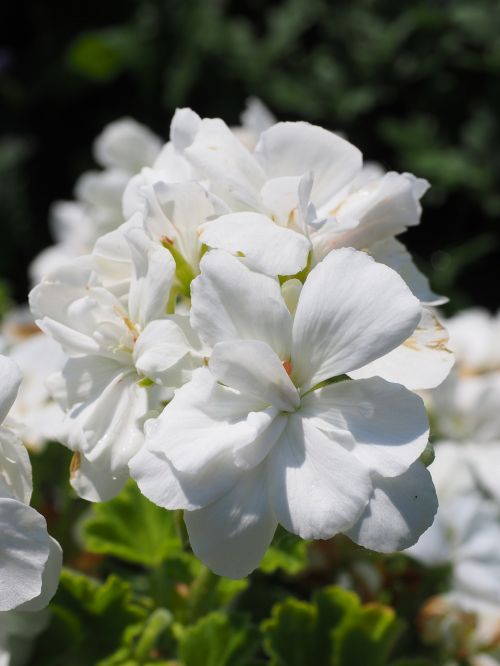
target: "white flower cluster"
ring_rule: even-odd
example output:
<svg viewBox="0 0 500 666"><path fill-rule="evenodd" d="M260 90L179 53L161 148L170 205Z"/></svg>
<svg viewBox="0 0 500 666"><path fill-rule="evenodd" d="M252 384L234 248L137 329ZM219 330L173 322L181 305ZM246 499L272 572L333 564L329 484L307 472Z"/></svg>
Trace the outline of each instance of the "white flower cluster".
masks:
<svg viewBox="0 0 500 666"><path fill-rule="evenodd" d="M29 301L39 327L63 347L68 359L62 371L50 379L51 391L66 411L64 443L73 450L72 485L86 500L103 501L117 494L131 473L146 496L167 509L183 509L193 551L217 573L240 578L257 566L279 524L304 538L328 538L342 531L366 547L388 552L409 547L432 522L437 503L430 475L419 459L428 442L428 423L422 400L411 390L435 387L446 377L454 360L446 347L447 334L429 307L440 302L395 236L420 222L420 199L428 184L408 174L384 173L363 166L361 152L340 136L303 122L272 123L260 108L255 134L245 132L245 142L220 119L203 119L187 108L173 117L169 142L160 149L156 138L130 121L120 121L104 132L95 149L107 169L99 175L101 186L119 168L122 212L111 215L102 195L73 204L91 220L96 242L91 252L49 270L32 292Z"/></svg>
<svg viewBox="0 0 500 666"><path fill-rule="evenodd" d="M472 650L487 651L489 656L478 654L477 665L490 658L494 664L500 663L500 644L498 631L500 620L500 473L500 319L481 310L474 309L463 312L446 322L451 336L449 343L456 356L456 365L441 386L425 396L433 418L436 437L436 459L430 468L439 499L439 509L433 525L407 553L428 565L451 565L451 592L431 602L425 611L436 628L436 616L446 616L442 625L443 632L450 632L454 612L462 635L467 633L464 625L470 622L470 614L474 617L475 628L468 640L475 641Z"/></svg>

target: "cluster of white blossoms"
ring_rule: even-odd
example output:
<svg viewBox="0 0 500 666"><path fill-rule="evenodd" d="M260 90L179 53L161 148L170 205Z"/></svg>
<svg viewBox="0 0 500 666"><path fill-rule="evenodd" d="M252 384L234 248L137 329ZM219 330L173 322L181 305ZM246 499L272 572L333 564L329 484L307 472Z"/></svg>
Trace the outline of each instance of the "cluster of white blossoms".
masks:
<svg viewBox="0 0 500 666"><path fill-rule="evenodd" d="M85 215L89 241L77 257L60 243L52 266L44 256L43 278L30 294L30 305L38 327L60 345L68 357L63 369L48 380L51 393L66 413L60 438L74 453L70 482L82 498L102 502L117 494L131 475L145 496L164 508L183 509L192 549L214 572L231 577L245 576L258 565L279 524L306 539L326 539L343 532L362 545L384 552L408 548L431 524L438 505L431 477L420 458L428 443L428 422L423 402L414 390L434 388L447 376L453 363L445 330L431 307L441 303L396 236L420 222L420 199L429 185L413 176L363 166L361 152L341 136L304 122L277 123L255 106L242 136L219 119L203 119L189 109L178 110L172 120L170 139L162 148L154 135L131 121L121 121L104 131L95 148L106 170L94 177L94 198L80 186L76 210ZM103 192L119 171L114 191L113 207Z"/></svg>
<svg viewBox="0 0 500 666"><path fill-rule="evenodd" d="M434 634L440 631L450 640L450 632L459 633L474 645L467 648L478 653L474 664L500 664L500 642L498 638L500 623L500 476L500 319L478 309L464 311L446 322L450 337L449 344L455 353L456 365L441 386L425 395L434 422L436 459L430 468L439 500L439 509L433 525L407 553L429 566L451 565L451 592L430 601L423 615L428 618Z"/></svg>

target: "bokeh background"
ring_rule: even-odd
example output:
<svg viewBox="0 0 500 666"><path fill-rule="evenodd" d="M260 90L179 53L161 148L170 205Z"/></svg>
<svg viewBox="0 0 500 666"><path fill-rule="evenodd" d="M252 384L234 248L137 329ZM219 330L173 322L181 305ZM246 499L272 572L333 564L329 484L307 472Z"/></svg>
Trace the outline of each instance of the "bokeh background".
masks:
<svg viewBox="0 0 500 666"><path fill-rule="evenodd" d="M83 3L58 0L6 0L0 4L0 272L14 300L23 301L28 287L26 269L30 260L51 241L47 223L50 202L71 197L73 185L80 172L93 166L91 142L107 122L130 115L166 138L175 107L189 105L202 115L221 117L235 125L248 97L257 95L279 119L304 119L342 132L363 151L366 159L381 162L386 168L412 172L431 181L433 187L424 200L423 224L405 235L405 241L437 291L451 296L447 314L476 303L496 311L498 300L495 275L499 263L500 169L500 3L496 0L357 0L346 2L323 0L89 0Z"/></svg>

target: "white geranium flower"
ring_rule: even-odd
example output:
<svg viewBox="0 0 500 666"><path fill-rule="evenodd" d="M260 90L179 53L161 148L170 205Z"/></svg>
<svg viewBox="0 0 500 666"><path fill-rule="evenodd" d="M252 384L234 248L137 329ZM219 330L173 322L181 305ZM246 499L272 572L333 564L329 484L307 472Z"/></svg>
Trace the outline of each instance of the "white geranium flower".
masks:
<svg viewBox="0 0 500 666"><path fill-rule="evenodd" d="M124 194L124 215L128 220L139 213L144 220L143 225L151 239L161 244L171 252L176 262L176 277L181 289L188 294L190 281L199 271L199 262L201 257L202 245L198 231L200 226L210 217L214 216L214 207L206 191L199 183L192 181L169 183L161 171L152 169L143 169L141 173L131 179Z"/></svg>
<svg viewBox="0 0 500 666"><path fill-rule="evenodd" d="M500 412L498 408L500 401L500 372L474 376L461 376L459 363L445 381L429 395L429 405L435 419L436 431L441 438L459 442L491 442L500 441Z"/></svg>
<svg viewBox="0 0 500 666"><path fill-rule="evenodd" d="M465 376L500 370L500 314L492 315L488 312L479 308L467 309L446 321L450 336L450 345L455 353L461 375Z"/></svg>
<svg viewBox="0 0 500 666"><path fill-rule="evenodd" d="M451 584L453 603L463 610L477 611L483 605L496 605L500 612L500 553L498 547L500 540L500 514L498 505L488 499L480 492L472 458L465 447L447 441L436 445L436 457L430 469L439 499L439 508L433 525L422 535L417 543L407 550L408 554L428 565L452 564Z"/></svg>
<svg viewBox="0 0 500 666"><path fill-rule="evenodd" d="M215 572L232 577L244 576L257 566L279 524L304 538L328 538L345 531L362 544L384 550L400 549L415 541L431 522L437 505L430 475L417 459L427 444L428 431L426 415L420 398L398 385L376 378L347 381L342 376L388 353L408 338L420 320L420 305L397 274L358 251L345 249L331 252L309 275L300 293L295 280L284 299L277 279L255 273L227 253L212 250L201 260L202 274L192 283L192 326L212 350L207 368L198 369L157 419L148 423L146 444L129 465L143 493L162 507L186 509L185 518L193 549Z"/></svg>
<svg viewBox="0 0 500 666"><path fill-rule="evenodd" d="M81 496L92 501L108 499L118 492L128 477L128 462L143 443L143 421L171 398L173 387L179 386L190 377L191 369L202 363L203 355L185 317L166 314L175 267L171 254L160 245L150 240L140 228L126 225L124 232L128 253L128 264L124 260L123 272L130 275L127 292L119 296L106 286L99 273L93 269L92 257L61 268L47 277L30 295L30 302L40 328L59 342L70 357L61 374L51 380L51 390L68 412L65 425L67 434L65 442L76 454L72 468L72 484Z"/></svg>
<svg viewBox="0 0 500 666"><path fill-rule="evenodd" d="M151 130L131 118L123 118L108 124L94 142L94 153L97 163L106 168L116 168L131 174L136 173L143 167L153 164L161 149L163 143Z"/></svg>
<svg viewBox="0 0 500 666"><path fill-rule="evenodd" d="M291 252L302 256L308 246L300 234L311 242L314 261L319 261L332 249L348 246L368 250L382 241L389 241L409 227L419 223L421 211L419 200L428 188L428 183L409 174L388 173L381 175L370 166L363 170L361 152L340 136L304 122L277 123L262 132L254 150L247 150L221 119L202 119L188 109L178 110L172 122L170 149L169 154L181 161L187 178L195 177L206 182L210 192L221 207L226 206L226 214L206 223L201 230L201 240L211 247L222 249L246 257L251 268L273 275L297 273L305 264L282 265L282 254L271 250L266 257L262 256L264 249L277 247L281 235ZM404 246L373 247L374 252L384 256L379 261L395 265L424 303L435 304L444 300L431 292L424 277L415 267ZM175 171L166 161L165 173ZM284 230L293 230L298 236L285 235Z"/></svg>
<svg viewBox="0 0 500 666"><path fill-rule="evenodd" d="M45 519L29 505L32 491L31 467L27 451L14 434L5 428L0 427L0 611L21 610L37 610L46 606L56 589L61 565L62 554L59 545L48 535ZM0 422L3 422L15 399L21 379L21 375L14 362L5 357L0 357L0 371L2 378L0 393Z"/></svg>
<svg viewBox="0 0 500 666"><path fill-rule="evenodd" d="M6 424L10 429L16 433L27 447L32 450L40 451L48 440L58 440L63 436L62 423L64 415L60 407L52 398L46 385L46 379L53 373L61 370L67 359L59 344L39 330L33 323L33 328L37 331L11 346L8 352L9 356L21 370L23 377L16 399L9 413Z"/></svg>

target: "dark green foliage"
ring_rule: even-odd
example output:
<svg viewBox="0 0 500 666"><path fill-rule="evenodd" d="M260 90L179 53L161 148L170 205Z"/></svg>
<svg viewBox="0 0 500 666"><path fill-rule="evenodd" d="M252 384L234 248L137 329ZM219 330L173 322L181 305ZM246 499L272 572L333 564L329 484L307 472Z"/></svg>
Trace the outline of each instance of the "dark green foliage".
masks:
<svg viewBox="0 0 500 666"><path fill-rule="evenodd" d="M297 666L312 663L318 666L385 666L395 642L402 630L402 623L397 618L393 609L377 604L362 606L357 596L353 593L334 587L328 587L313 595L313 603L307 603L293 599L289 599L275 607L271 618L263 623L264 641L266 652L270 655L272 666Z"/></svg>
<svg viewBox="0 0 500 666"><path fill-rule="evenodd" d="M115 576L111 576L101 585L96 581L73 571L63 570L59 589L51 605L53 613L50 626L38 641L35 659L36 666L87 666L98 663L100 659L113 652L119 644L126 629L144 618L146 611L132 601L130 586Z"/></svg>
<svg viewBox="0 0 500 666"><path fill-rule="evenodd" d="M195 625L182 632L179 643L179 655L184 666L248 666L259 645L259 632L242 616L233 615L230 617L218 612L213 612L202 619Z"/></svg>
<svg viewBox="0 0 500 666"><path fill-rule="evenodd" d="M83 525L85 544L87 550L94 553L112 555L128 562L154 567L160 565L168 555L175 555L181 551L181 542L174 512L168 512L152 503L141 494L133 481L129 481L120 495L107 503L93 505L90 516Z"/></svg>

